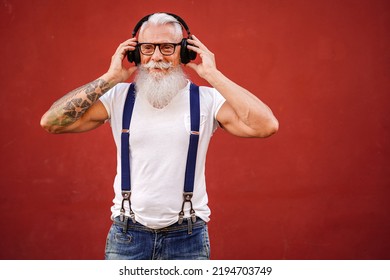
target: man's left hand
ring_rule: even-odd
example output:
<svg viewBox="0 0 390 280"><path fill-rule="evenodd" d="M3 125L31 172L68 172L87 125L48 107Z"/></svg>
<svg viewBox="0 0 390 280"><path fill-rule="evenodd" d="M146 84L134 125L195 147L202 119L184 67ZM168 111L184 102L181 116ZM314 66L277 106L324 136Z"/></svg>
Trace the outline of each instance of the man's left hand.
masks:
<svg viewBox="0 0 390 280"><path fill-rule="evenodd" d="M198 64L194 63L189 63L185 65L197 72L198 75L204 79L207 80L207 78L212 72L217 70L216 66L215 57L213 53L196 37L192 34L192 39L187 39L188 44L187 47L188 49L197 53L201 59L201 63Z"/></svg>

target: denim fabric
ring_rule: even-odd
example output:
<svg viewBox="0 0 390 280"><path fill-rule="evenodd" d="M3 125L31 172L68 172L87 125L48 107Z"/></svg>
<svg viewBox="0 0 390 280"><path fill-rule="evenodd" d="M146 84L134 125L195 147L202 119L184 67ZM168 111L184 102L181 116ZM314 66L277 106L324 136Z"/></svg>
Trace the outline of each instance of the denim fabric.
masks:
<svg viewBox="0 0 390 280"><path fill-rule="evenodd" d="M138 223L134 224L129 220L126 227L125 222L120 222L119 217L116 217L109 231L107 238L105 254L105 259L110 260L208 260L210 257L210 246L207 225L204 221L199 218L192 226L192 233L189 235L188 226L188 221L186 220L180 225L176 223L168 227L156 230L148 228Z"/></svg>

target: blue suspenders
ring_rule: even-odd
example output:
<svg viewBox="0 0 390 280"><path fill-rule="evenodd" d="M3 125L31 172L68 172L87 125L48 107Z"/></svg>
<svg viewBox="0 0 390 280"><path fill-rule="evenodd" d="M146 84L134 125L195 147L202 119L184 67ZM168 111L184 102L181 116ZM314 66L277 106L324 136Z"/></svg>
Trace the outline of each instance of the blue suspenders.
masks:
<svg viewBox="0 0 390 280"><path fill-rule="evenodd" d="M199 138L200 118L200 108L199 87L191 82L190 89L190 110L191 128L185 173L184 187L182 208L179 214L179 218L178 223L181 224L184 218L184 207L186 202L190 203L190 212L191 218L188 222L195 222L196 218L191 199L192 199L194 186L196 162ZM121 144L121 184L122 196L123 196L120 213L121 222L126 220L124 205L126 201L128 202L130 211L130 216L134 224L136 222L134 213L131 208L131 203L130 199L131 195L130 160L130 156L129 141L130 133L129 129L135 101L135 84L131 83L129 88L124 107L122 123Z"/></svg>
<svg viewBox="0 0 390 280"><path fill-rule="evenodd" d="M125 102L122 120L121 145L121 179L122 201L120 213L120 218L123 223L125 216L125 210L124 205L125 201L128 201L130 212L130 216L134 224L135 222L135 216L131 208L131 204L130 200L131 194L131 189L130 166L130 158L129 141L130 133L129 129L133 110L135 101L135 85L133 82L129 87L129 88Z"/></svg>

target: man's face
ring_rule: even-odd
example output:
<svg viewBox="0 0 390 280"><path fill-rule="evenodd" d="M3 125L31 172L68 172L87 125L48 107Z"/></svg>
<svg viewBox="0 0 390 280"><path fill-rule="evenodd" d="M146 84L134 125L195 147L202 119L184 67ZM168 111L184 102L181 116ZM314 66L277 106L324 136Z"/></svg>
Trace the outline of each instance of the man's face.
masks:
<svg viewBox="0 0 390 280"><path fill-rule="evenodd" d="M182 41L175 36L174 29L172 25L166 24L168 25L150 25L145 28L142 33L139 34L138 41L140 43L178 43ZM167 62L172 64L172 67L177 67L180 63L180 45L175 47L175 51L172 55L166 56L161 53L159 47L156 47L153 55L149 56L140 54L141 58L141 64L145 64L151 61L156 62ZM167 72L167 69L151 68L148 72Z"/></svg>

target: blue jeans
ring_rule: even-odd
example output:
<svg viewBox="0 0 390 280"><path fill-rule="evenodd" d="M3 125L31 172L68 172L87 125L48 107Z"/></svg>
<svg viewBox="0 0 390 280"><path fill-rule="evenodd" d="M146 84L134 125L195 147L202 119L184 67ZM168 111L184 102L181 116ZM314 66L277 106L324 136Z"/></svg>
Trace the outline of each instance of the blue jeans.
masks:
<svg viewBox="0 0 390 280"><path fill-rule="evenodd" d="M105 259L110 260L202 260L206 260L210 259L210 247L207 224L198 217L196 222L192 224L192 233L189 232L188 224L188 220L184 220L181 225L176 223L168 227L156 230L148 228L138 223L133 223L130 218L126 224L116 217L109 231L107 238L105 254Z"/></svg>

